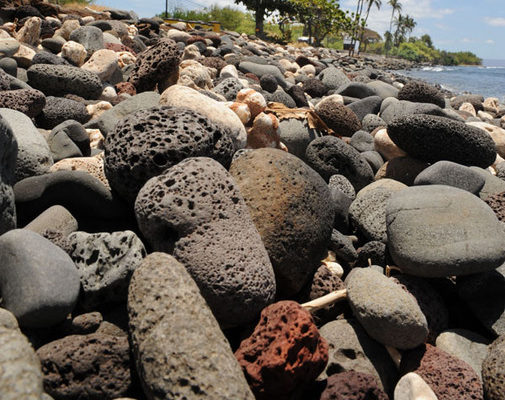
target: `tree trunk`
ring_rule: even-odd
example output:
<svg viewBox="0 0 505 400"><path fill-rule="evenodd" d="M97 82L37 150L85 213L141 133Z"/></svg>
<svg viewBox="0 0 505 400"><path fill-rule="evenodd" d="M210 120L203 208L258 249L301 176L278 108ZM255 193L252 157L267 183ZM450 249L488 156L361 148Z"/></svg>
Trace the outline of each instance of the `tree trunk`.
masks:
<svg viewBox="0 0 505 400"><path fill-rule="evenodd" d="M261 37L259 38L264 38L264 22L265 8L261 1L258 1L255 13L255 25L256 23L255 32L256 36Z"/></svg>

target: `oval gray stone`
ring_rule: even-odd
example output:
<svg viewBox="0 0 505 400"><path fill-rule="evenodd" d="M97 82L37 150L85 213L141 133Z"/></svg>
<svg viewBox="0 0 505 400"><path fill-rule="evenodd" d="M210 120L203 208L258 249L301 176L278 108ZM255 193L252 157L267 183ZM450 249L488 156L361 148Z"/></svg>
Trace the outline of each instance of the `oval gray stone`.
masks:
<svg viewBox="0 0 505 400"><path fill-rule="evenodd" d="M3 299L2 305L16 316L21 326L37 328L50 326L62 321L73 309L78 297L80 286L78 272L70 257L61 249L43 237L29 230L15 229L0 236L0 252L3 256L0 266L0 289Z"/></svg>
<svg viewBox="0 0 505 400"><path fill-rule="evenodd" d="M427 277L444 277L454 275L474 274L495 269L505 261L505 232L491 208L477 197L466 191L449 186L432 185L411 187L393 194L386 208L386 219L389 251L394 261L405 273Z"/></svg>
<svg viewBox="0 0 505 400"><path fill-rule="evenodd" d="M143 263L134 273L129 287L128 302L129 327L134 358L145 395L149 399L183 398L213 400L231 399L250 400L254 399L239 365L228 343L212 313L184 266L171 256L161 253L153 253L144 259Z"/></svg>
<svg viewBox="0 0 505 400"><path fill-rule="evenodd" d="M428 327L426 319L414 297L400 286L376 270L369 268L356 268L351 271L345 280L349 303L354 315L370 336L384 345L402 349L411 349L423 344L428 334Z"/></svg>

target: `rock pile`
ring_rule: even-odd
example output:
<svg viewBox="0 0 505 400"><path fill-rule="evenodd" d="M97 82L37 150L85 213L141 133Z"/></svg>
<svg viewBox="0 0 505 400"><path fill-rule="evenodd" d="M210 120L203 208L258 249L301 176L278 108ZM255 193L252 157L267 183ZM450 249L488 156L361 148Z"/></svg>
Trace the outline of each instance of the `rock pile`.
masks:
<svg viewBox="0 0 505 400"><path fill-rule="evenodd" d="M406 66L397 60L368 57L352 58L332 49L275 45L237 32L214 33L114 9L99 11L65 8L34 0L29 4L1 3L0 61L0 399L148 399L376 399L503 400L505 346L505 105L473 94L450 97L436 87L385 71Z"/></svg>

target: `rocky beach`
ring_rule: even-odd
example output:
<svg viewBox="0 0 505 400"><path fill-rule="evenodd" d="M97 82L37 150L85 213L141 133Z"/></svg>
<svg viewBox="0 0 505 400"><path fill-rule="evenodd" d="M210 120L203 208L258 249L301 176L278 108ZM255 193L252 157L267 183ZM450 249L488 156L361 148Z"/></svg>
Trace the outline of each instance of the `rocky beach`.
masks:
<svg viewBox="0 0 505 400"><path fill-rule="evenodd" d="M224 399L235 400L504 400L505 392L505 104L478 94L456 95L394 72L412 67L408 61L369 55L350 57L345 52L302 45L280 45L243 34L138 17L134 12L114 9L71 8L34 0L0 4L0 400L65 400Z"/></svg>

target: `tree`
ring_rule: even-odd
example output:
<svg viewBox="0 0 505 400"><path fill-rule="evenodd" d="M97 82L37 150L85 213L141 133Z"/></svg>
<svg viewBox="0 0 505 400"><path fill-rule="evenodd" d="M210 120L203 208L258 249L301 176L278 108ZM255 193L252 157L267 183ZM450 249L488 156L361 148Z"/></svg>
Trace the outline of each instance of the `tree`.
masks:
<svg viewBox="0 0 505 400"><path fill-rule="evenodd" d="M413 30L417 25L417 23L413 18L408 15L406 15L404 21L404 26L405 32L409 35L411 34Z"/></svg>
<svg viewBox="0 0 505 400"><path fill-rule="evenodd" d="M425 35L421 36L420 40L424 42L428 47L432 49L434 48L433 43L431 37L427 34L423 34Z"/></svg>
<svg viewBox="0 0 505 400"><path fill-rule="evenodd" d="M365 30L364 27L366 26L371 9L374 5L379 11L382 5L382 1L380 0L364 0L367 4L366 14L361 32L360 41L360 47L363 40Z"/></svg>
<svg viewBox="0 0 505 400"><path fill-rule="evenodd" d="M364 21L361 17L363 10L364 5L366 0L358 0L357 4L356 11L353 15L352 29L351 45L349 51L349 55L354 55L354 50L355 44L358 38L358 34L364 26Z"/></svg>
<svg viewBox="0 0 505 400"><path fill-rule="evenodd" d="M235 0L235 4L243 3L247 9L252 11L255 13L256 35L260 37L264 37L264 18L274 11L278 11L282 13L287 11L292 8L292 4L287 0Z"/></svg>
<svg viewBox="0 0 505 400"><path fill-rule="evenodd" d="M389 0L388 3L392 8L392 12L390 21L390 25L389 32L392 32L392 28L394 17L395 12L401 13L402 9L402 6L399 0Z"/></svg>

